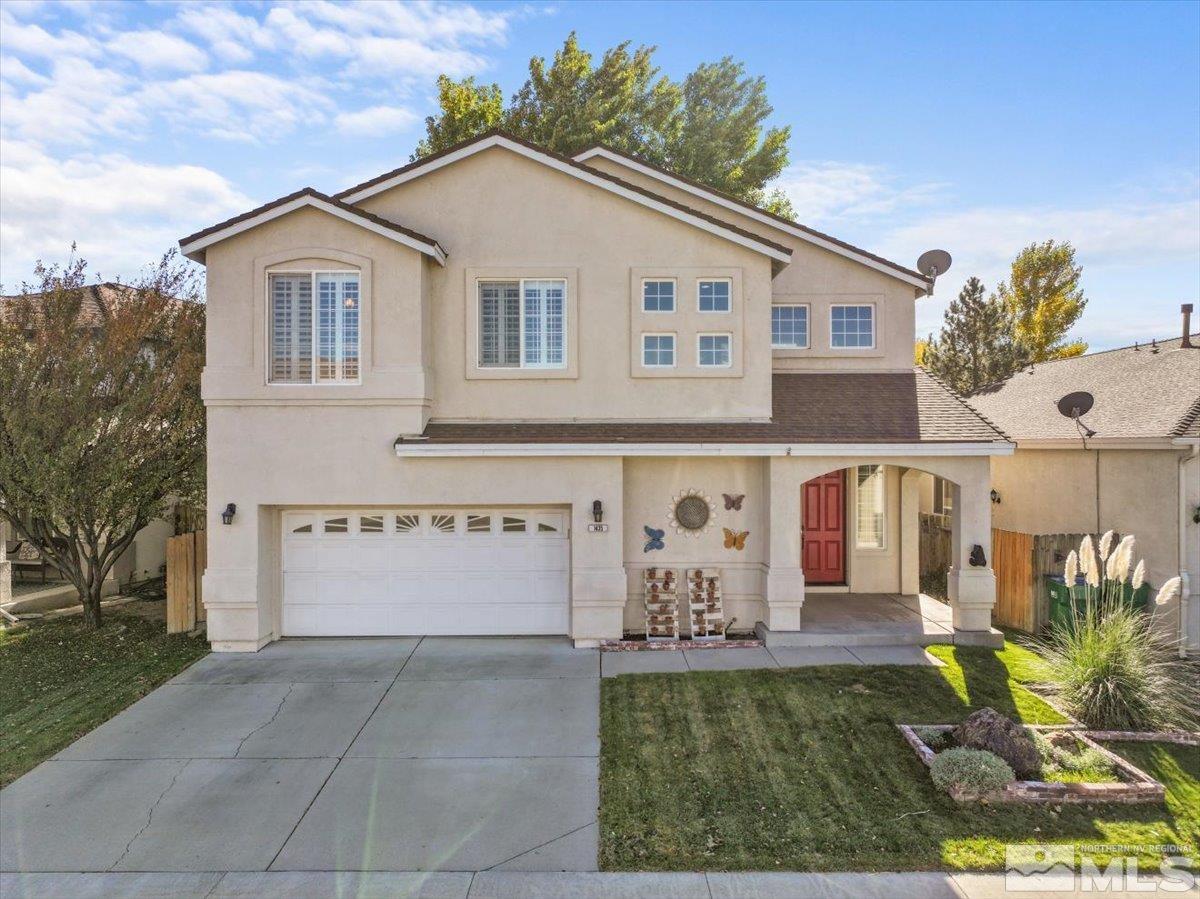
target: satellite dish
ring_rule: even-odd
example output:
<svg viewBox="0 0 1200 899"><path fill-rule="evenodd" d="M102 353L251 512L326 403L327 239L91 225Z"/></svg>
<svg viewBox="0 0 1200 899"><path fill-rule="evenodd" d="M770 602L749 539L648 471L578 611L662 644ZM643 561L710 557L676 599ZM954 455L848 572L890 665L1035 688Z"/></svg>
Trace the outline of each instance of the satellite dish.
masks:
<svg viewBox="0 0 1200 899"><path fill-rule="evenodd" d="M948 270L952 263L952 258L948 252L940 249L935 249L924 252L917 261L917 268L924 276L934 279Z"/></svg>
<svg viewBox="0 0 1200 899"><path fill-rule="evenodd" d="M1090 411L1094 404L1093 394L1083 391L1068 393L1058 401L1057 406L1059 413L1066 417L1076 419Z"/></svg>

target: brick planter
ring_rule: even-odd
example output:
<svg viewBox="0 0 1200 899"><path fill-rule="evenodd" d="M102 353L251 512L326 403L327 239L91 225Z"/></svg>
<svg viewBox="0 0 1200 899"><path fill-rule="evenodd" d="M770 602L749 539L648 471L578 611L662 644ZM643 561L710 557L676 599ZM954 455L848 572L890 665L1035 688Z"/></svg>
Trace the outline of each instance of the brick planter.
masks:
<svg viewBox="0 0 1200 899"><path fill-rule="evenodd" d="M951 790L950 794L956 801L974 801L985 799L990 802L1008 802L1032 804L1139 803L1160 802L1165 794L1164 786L1134 765L1100 745L1098 739L1111 741L1170 742L1185 745L1200 745L1200 735L1186 732L1154 734L1137 732L1093 731L1057 726L1032 726L1031 729L1043 732L1068 732L1089 747L1099 751L1112 762L1122 783L1065 783L1038 781L1014 781L998 791L982 794L967 791ZM911 725L898 725L901 734L927 767L931 766L935 752L919 738ZM953 730L957 725L931 725L922 727L942 732Z"/></svg>

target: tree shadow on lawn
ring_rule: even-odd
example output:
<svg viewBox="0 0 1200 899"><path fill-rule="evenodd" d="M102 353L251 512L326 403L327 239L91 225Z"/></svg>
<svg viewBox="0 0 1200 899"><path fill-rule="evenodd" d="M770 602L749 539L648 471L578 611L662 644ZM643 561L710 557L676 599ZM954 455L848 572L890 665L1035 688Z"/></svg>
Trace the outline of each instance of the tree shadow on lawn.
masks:
<svg viewBox="0 0 1200 899"><path fill-rule="evenodd" d="M641 675L606 679L602 686L601 811L601 868L613 870L893 870L1002 868L1006 842L1178 843L1163 806L1033 806L957 803L934 787L925 768L895 728L896 723L955 723L984 704L1028 720L1062 720L1047 705L1010 679L1008 669L993 649L938 647L947 668L876 666Z"/></svg>

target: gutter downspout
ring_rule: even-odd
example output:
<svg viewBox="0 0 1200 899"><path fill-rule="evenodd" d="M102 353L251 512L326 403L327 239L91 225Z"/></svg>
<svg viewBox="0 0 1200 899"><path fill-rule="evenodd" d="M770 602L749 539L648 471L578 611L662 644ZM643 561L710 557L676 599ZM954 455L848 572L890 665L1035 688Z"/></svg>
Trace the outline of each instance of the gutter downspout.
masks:
<svg viewBox="0 0 1200 899"><path fill-rule="evenodd" d="M1178 524L1178 564L1181 587L1179 605L1180 625L1179 658L1186 658L1190 634L1188 629L1189 621L1188 615L1190 590L1190 575L1188 569L1188 554L1187 531L1188 519L1187 484L1187 464L1192 460L1200 460L1200 442L1194 442L1190 454L1181 455L1178 461L1178 505L1179 509Z"/></svg>

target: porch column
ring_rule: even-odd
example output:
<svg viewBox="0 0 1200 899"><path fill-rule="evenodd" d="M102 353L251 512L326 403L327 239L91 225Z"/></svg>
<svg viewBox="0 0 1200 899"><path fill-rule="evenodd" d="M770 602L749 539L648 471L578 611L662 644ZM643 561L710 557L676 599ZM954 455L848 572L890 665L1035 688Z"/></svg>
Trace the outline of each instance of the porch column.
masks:
<svg viewBox="0 0 1200 899"><path fill-rule="evenodd" d="M795 460L784 457L772 457L768 459L766 493L769 498L768 533L766 568L766 597L768 609L768 620L764 623L774 632L799 630L801 610L804 600L805 585L801 559L801 504L800 499L801 473Z"/></svg>
<svg viewBox="0 0 1200 899"><path fill-rule="evenodd" d="M979 471L976 476L952 487L953 509L951 520L951 567L948 573L948 589L954 629L961 631L989 631L995 598L995 578L992 570L990 477L988 458L980 459ZM982 566L971 566L970 557L974 546L982 548L985 562Z"/></svg>
<svg viewBox="0 0 1200 899"><path fill-rule="evenodd" d="M901 472L900 517L900 593L906 595L917 595L920 591L920 563L919 559L920 537L920 523L919 519L921 478L923 474L920 470L910 468Z"/></svg>

